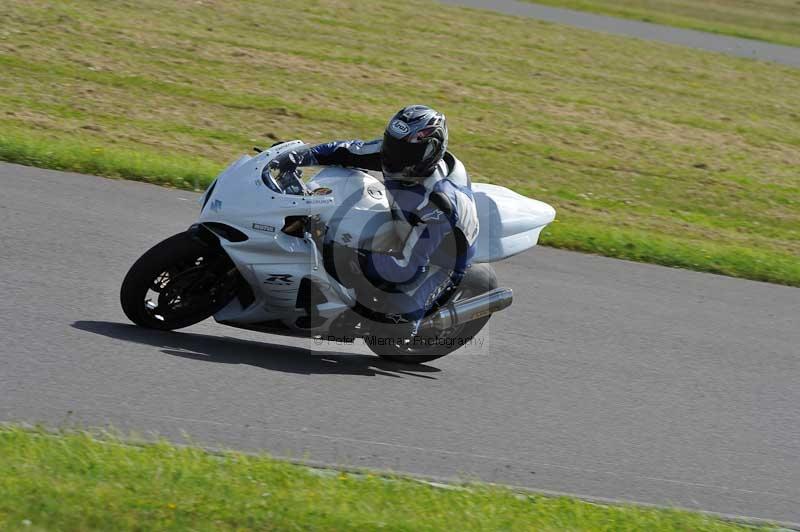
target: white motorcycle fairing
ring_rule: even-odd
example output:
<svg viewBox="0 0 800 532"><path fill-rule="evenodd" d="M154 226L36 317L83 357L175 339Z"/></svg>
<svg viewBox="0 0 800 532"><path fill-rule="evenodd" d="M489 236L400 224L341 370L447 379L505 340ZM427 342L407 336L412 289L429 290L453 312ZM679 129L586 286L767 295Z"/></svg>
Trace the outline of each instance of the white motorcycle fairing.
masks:
<svg viewBox="0 0 800 532"><path fill-rule="evenodd" d="M317 286L326 301L316 306L315 313L320 322L312 329L326 331L330 321L355 303L352 292L344 288L325 271L320 250L311 232L297 232L298 222L318 216L319 224L328 228L326 238L342 245L356 247L369 240L373 250L397 246L397 234L385 188L380 180L358 169L335 167L324 168L305 186L306 194L285 194L271 181L262 179L262 172L266 164L277 155L303 146L302 141L292 141L275 146L253 157L243 156L223 171L200 198L202 209L198 222L221 237L220 243L252 289L255 300L244 305L237 297L213 317L220 322L242 325L278 321L291 328L307 313L298 303L303 280L307 279ZM504 187L475 183L473 187L480 225L474 262L495 262L520 253L536 245L541 230L555 218L555 210L545 203L522 196Z"/></svg>

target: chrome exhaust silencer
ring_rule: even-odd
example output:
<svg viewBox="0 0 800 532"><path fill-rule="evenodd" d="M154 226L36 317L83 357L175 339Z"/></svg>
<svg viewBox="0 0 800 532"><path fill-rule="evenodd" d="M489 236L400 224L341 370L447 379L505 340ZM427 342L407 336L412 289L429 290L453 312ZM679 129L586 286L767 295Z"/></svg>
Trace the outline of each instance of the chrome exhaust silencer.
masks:
<svg viewBox="0 0 800 532"><path fill-rule="evenodd" d="M509 288L496 288L486 293L446 305L430 316L422 323L421 328L431 328L441 331L487 316L504 309L511 305L513 298L513 291Z"/></svg>

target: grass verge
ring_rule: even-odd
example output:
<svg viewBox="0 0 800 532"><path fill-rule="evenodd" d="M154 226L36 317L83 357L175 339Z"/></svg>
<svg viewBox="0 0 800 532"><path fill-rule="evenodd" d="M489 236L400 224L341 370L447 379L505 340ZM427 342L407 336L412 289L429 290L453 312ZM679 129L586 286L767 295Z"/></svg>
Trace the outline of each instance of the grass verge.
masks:
<svg viewBox="0 0 800 532"><path fill-rule="evenodd" d="M746 528L698 514L630 506L603 506L565 497L557 498L518 493L502 488L470 483L459 489L443 489L408 478L327 470L317 470L265 457L235 453L211 454L198 448L174 446L166 442L130 446L114 438L94 439L86 433L51 433L0 426L0 530L23 530L287 530L450 530L457 526L461 530L653 530L735 531Z"/></svg>
<svg viewBox="0 0 800 532"><path fill-rule="evenodd" d="M314 143L342 137L372 138L381 134L386 118L407 102L425 102L446 112L450 118L452 149L466 164L475 180L501 184L555 205L560 217L542 236L547 245L760 280L800 286L800 76L800 70L475 11L439 6L434 10L417 0L401 3L379 0L366 4L341 0L283 2L199 2L186 9L184 0L125 2L10 0L0 40L0 159L27 164L142 180L188 188L202 187L222 166L252 146L295 137ZM406 25L420 10L430 14L425 28ZM405 28L389 46L386 28Z"/></svg>
<svg viewBox="0 0 800 532"><path fill-rule="evenodd" d="M766 41L793 46L800 46L800 10L795 0L707 0L700 2L689 0L535 0L535 3L544 4L624 18L739 37Z"/></svg>
<svg viewBox="0 0 800 532"><path fill-rule="evenodd" d="M43 136L7 131L0 135L0 159L30 166L142 181L194 190L204 189L222 168L219 164L195 157L177 154L170 155L151 149L128 149L105 145L101 143L74 139L54 138L48 139Z"/></svg>

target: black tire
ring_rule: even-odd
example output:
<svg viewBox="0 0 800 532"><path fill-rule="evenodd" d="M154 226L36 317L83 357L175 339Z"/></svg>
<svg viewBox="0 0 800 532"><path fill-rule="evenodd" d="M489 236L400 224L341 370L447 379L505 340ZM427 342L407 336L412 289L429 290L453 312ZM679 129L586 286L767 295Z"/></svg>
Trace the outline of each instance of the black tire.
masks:
<svg viewBox="0 0 800 532"><path fill-rule="evenodd" d="M443 342L436 342L432 345L403 346L397 343L384 343L372 341L367 341L367 345L371 351L384 359L403 363L418 364L428 362L445 356L465 345L476 336L488 322L491 316L487 316L467 323L444 334L438 336L438 339L447 339ZM470 267L451 300L455 301L479 295L498 287L497 277L493 268L487 264L478 264Z"/></svg>
<svg viewBox="0 0 800 532"><path fill-rule="evenodd" d="M223 308L234 296L240 277L231 260L219 246L208 245L185 232L175 235L157 244L138 259L130 269L123 282L120 293L120 298L123 311L132 322L143 327L164 330L172 330L190 326L206 319Z"/></svg>

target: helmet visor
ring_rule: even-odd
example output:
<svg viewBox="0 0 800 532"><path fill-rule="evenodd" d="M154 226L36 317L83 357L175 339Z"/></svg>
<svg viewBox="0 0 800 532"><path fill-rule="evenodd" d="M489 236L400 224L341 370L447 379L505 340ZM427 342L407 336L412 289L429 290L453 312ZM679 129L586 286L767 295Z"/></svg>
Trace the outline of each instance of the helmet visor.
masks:
<svg viewBox="0 0 800 532"><path fill-rule="evenodd" d="M381 160L384 172L392 174L403 174L411 177L408 173L413 171L425 158L428 147L428 142L413 143L385 134L382 146L381 155Z"/></svg>

